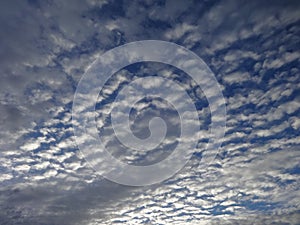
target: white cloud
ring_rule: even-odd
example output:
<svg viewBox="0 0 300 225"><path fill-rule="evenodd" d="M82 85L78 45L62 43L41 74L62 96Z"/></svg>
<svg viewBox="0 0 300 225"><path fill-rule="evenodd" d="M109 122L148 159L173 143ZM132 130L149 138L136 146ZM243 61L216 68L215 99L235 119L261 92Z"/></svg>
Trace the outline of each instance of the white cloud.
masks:
<svg viewBox="0 0 300 225"><path fill-rule="evenodd" d="M166 6L158 6L150 2L144 2L151 7L147 9L142 3L123 3L118 10L126 12L120 14L101 11L109 3L90 1L68 3L40 3L40 9L35 9L25 3L4 5L1 9L0 23L4 31L0 34L3 52L0 71L2 75L0 84L1 142L1 187L5 194L0 197L1 214L0 220L8 218L15 212L20 212L20 218L13 218L17 222L46 224L53 221L61 224L67 214L71 224L120 224L124 221L140 224L145 223L160 224L263 224L278 223L297 224L299 216L294 213L299 209L299 177L287 170L293 170L299 163L298 147L300 143L297 131L300 126L299 117L295 115L300 106L294 91L299 89L299 70L295 68L284 68L283 66L298 59L299 53L290 51L297 42L298 27L294 24L299 18L298 7L282 3L271 4L254 2L239 4L235 2L216 3L208 10L202 9L204 3L199 3L199 8L192 3L167 1ZM228 110L227 133L222 150L212 165L204 169L199 169L199 158L195 157L186 168L165 183L143 188L123 187L103 180L97 176L80 155L74 152L76 148L72 135L70 105L77 82L90 63L107 48L120 44L122 37L125 42L152 38L170 40L190 48L206 60L215 72L218 80L222 83L224 92L231 91L226 100ZM126 83L128 78L122 73L99 100L100 102L111 96L113 91ZM166 29L151 25L149 19L167 23ZM160 73L171 79L179 76L163 68ZM134 161L144 154L127 154L127 160ZM261 203L266 205L266 211L249 207ZM15 16L22 11L25 15L17 24ZM253 86L234 87L246 81L252 82ZM230 212L234 214L217 216L213 209L222 213ZM109 111L104 105L100 112L108 115ZM166 108L162 103L154 102L157 107ZM284 133L291 126L295 133ZM184 83L183 88L191 88L191 83ZM140 104L137 109L144 109L148 104ZM254 65L245 68L247 60ZM266 75L270 72L274 73L271 79ZM209 135L203 132L201 137L205 138ZM247 42L247 38L254 39L252 43ZM198 112L206 113L205 108Z"/></svg>

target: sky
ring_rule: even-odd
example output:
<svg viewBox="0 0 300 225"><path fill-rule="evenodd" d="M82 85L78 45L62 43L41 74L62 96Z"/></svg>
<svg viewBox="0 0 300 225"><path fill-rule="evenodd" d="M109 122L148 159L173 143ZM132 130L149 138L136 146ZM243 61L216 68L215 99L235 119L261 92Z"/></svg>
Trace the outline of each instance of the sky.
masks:
<svg viewBox="0 0 300 225"><path fill-rule="evenodd" d="M155 224L205 225L210 224L278 224L295 225L300 224L300 71L300 1L220 1L216 0L196 1L171 0L159 1L116 1L77 0L71 1L8 0L0 2L0 214L0 225L38 225ZM189 143L194 137L194 133L180 139L180 114L175 110L187 102L186 95L174 93L168 98L142 98L133 105L129 115L132 133L139 138L148 138L152 128L159 133L161 128L149 126L152 117L160 116L166 122L166 135L162 143L153 150L128 149L120 142L112 127L112 106L120 92L134 80L148 76L155 76L157 81L140 82L145 89L152 90L161 85L172 86L156 77L171 80L183 88L195 105L201 130L197 133L197 146L191 153L191 157L185 166L171 177L155 184L135 186L115 183L100 174L109 167L101 157L94 157L93 150L86 155L81 152L77 143L85 139L74 135L72 107L80 80L95 60L111 49L136 41L155 40L175 43L196 54L212 72L218 84L226 106L226 125L225 136L216 141L220 144L217 154L209 165L203 167L204 147L210 137L213 111L207 93L191 77L179 68L159 62L141 62L130 65L112 74L97 98L94 115L98 134L112 156L130 165L145 166L156 163L170 156L180 140ZM100 166L95 170L86 159L94 158ZM132 97L116 105L125 110ZM89 110L88 103L83 110ZM175 104L166 101L174 100Z"/></svg>

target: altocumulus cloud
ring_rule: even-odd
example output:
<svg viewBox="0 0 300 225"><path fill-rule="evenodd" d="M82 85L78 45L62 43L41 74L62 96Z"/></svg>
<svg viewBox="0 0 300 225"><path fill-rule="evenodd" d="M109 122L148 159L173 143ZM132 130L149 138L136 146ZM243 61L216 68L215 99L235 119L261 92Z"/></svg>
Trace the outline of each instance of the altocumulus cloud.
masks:
<svg viewBox="0 0 300 225"><path fill-rule="evenodd" d="M299 187L299 168L300 90L299 60L300 4L296 1L251 1L247 2L231 1L205 1L201 2L185 1L88 1L2 1L0 9L0 113L1 135L0 146L0 182L0 224L201 224L299 224ZM148 187L135 188L118 185L95 175L78 150L74 140L71 119L71 106L78 81L93 60L100 54L114 47L130 42L145 39L156 39L175 42L195 52L210 66L221 86L227 105L227 128L221 150L212 164L205 169L200 169L202 149L198 148L188 165L181 171L165 182ZM159 150L143 154L133 151L127 152L113 136L109 121L109 105L113 100L114 93L136 76L155 72L165 77L177 80L180 76L182 84L197 103L202 130L200 142L205 142L209 125L209 109L202 92L189 80L181 79L184 75L170 67L148 63L133 71L123 70L116 74L99 96L97 112L98 117L97 126L105 128L103 139L115 156L130 163L150 163L167 154L162 149L172 148L177 133L170 133ZM156 115L156 111L144 111L149 107L162 110L171 108L161 101L154 100L141 102L135 106L136 118ZM169 125L175 129L179 126L176 113L167 112ZM143 122L135 127L137 133L147 125Z"/></svg>

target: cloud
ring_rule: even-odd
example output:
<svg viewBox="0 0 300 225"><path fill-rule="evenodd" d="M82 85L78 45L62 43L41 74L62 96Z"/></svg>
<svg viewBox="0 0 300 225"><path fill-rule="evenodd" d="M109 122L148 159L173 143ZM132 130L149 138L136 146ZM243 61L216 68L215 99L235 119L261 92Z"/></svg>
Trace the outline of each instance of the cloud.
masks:
<svg viewBox="0 0 300 225"><path fill-rule="evenodd" d="M0 221L10 224L120 224L125 222L141 224L296 224L299 220L299 150L299 68L299 55L297 51L299 44L299 2L287 1L238 3L234 1L224 2L204 2L197 5L192 2L114 2L76 1L71 3L30 1L16 4L12 1L2 3L0 18L0 59L0 121L1 127L0 208ZM199 149L185 168L164 183L142 188L125 187L107 181L97 176L75 146L71 121L71 107L76 86L81 76L95 58L106 50L126 42L145 39L160 39L175 42L189 48L202 57L215 73L222 88L227 105L227 131L222 148L215 160L207 169L200 168L203 149ZM110 84L98 99L100 104L97 115L104 119L98 122L99 127L106 126L110 111L108 107L113 100L115 92L126 85L130 79L156 70L164 77L179 81L197 103L202 128L201 142L209 138L209 112L207 103L200 89L189 79L183 79L184 75L167 67L148 64L133 75L127 71L116 74ZM170 133L170 140L166 140L160 148L148 155L137 152L123 152L124 148L111 136L112 130L108 127L103 138L120 159L134 163L152 162L167 155L162 154L164 147L172 147L174 133ZM170 107L163 102L155 100L136 104L136 117L150 117L158 111L147 114L145 110L149 106L163 110ZM147 133L148 123L135 124L134 130ZM167 120L174 128L177 122L175 114Z"/></svg>

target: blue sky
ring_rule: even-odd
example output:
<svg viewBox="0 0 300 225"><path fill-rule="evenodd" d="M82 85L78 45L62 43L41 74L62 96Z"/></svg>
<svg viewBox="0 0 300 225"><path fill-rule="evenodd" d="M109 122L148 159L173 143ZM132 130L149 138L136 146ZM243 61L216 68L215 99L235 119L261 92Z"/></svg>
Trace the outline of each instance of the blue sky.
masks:
<svg viewBox="0 0 300 225"><path fill-rule="evenodd" d="M300 5L298 1L113 1L45 1L32 0L28 1L1 1L0 6L0 143L0 224L39 224L43 225L66 224L231 224L299 224L300 218L299 150L300 118L300 73L299 69L300 43ZM89 66L98 56L113 48L127 43L149 39L174 42L196 53L211 69L220 85L227 106L226 132L219 152L212 164L205 168L200 168L203 149L196 149L191 160L182 170L166 181L151 186L139 187L125 186L111 182L96 174L80 153L74 139L71 117L73 98L78 82ZM179 81L195 102L201 122L201 143L207 142L210 118L209 107L201 90L183 72L169 66L155 63L143 63L123 69L113 76L106 89L100 94L97 104L98 127L105 131L102 137L116 157L129 163L150 163L168 154L165 150L173 146L175 132L170 132L161 148L146 154L125 150L115 138L109 123L109 107L117 92L134 78L150 74L154 74ZM167 108L165 119L175 130L177 115L172 107L161 101L144 99L135 108L132 117L143 123L134 125L133 129L137 136L141 128L146 133L143 117L148 118Z"/></svg>

